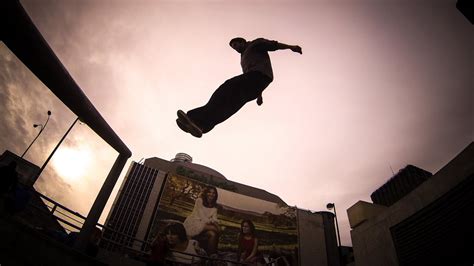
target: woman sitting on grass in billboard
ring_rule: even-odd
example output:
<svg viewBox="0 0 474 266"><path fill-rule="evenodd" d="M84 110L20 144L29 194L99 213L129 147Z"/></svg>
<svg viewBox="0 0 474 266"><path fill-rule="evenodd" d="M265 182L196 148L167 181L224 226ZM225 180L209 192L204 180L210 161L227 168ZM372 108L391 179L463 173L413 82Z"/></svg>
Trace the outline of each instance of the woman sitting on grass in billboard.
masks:
<svg viewBox="0 0 474 266"><path fill-rule="evenodd" d="M217 218L217 205L218 193L215 187L207 186L202 192L200 197L196 201L192 213L185 219L184 224L187 235L191 238L196 237L201 240L203 238L205 243L200 242L205 249L208 255L212 257L216 255L220 231Z"/></svg>
<svg viewBox="0 0 474 266"><path fill-rule="evenodd" d="M257 261L257 257L258 241L257 237L255 235L255 227L251 220L243 220L241 223L241 230L239 235L238 244L238 251L237 256L240 262L246 263L252 265L256 265Z"/></svg>

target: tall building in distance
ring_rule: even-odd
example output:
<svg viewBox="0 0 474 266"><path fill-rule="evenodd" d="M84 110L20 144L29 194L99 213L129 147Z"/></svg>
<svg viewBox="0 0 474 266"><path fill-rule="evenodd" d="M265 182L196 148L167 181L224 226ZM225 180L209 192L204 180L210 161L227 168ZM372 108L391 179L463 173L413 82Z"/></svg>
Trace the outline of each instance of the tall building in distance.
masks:
<svg viewBox="0 0 474 266"><path fill-rule="evenodd" d="M231 181L217 171L206 166L194 163L192 157L184 153L179 153L170 161L155 157L144 160L143 164L132 161L105 223L103 247L112 252L135 254L148 251L148 244L167 224L176 223L187 225L185 221L197 207L207 188L215 188L218 193L217 202L217 218L221 229L218 250L219 257L231 260L234 259L236 244L240 230L240 223L245 220L251 220L255 225L257 235L261 236L259 243L259 250L265 257L277 253L291 265L339 265L338 252L333 213L324 211L320 212L313 212L289 206L279 197L262 189ZM201 241L203 248L208 245L201 234L193 236L186 227L189 236Z"/></svg>
<svg viewBox="0 0 474 266"><path fill-rule="evenodd" d="M371 194L371 198L373 203L385 206L391 206L406 195L417 187L422 183L429 179L433 175L429 172L412 165L408 165L402 169L381 187Z"/></svg>

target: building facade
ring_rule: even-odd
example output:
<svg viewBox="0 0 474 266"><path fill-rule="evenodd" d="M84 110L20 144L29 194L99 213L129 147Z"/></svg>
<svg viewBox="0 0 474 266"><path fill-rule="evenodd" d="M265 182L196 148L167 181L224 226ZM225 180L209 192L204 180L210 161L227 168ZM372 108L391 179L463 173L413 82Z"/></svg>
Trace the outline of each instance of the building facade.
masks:
<svg viewBox="0 0 474 266"><path fill-rule="evenodd" d="M425 178L421 177L422 182L413 182L418 185L408 191L404 189L395 189L395 183L405 183L407 177L403 175L393 177L405 179L398 182L392 179L376 192L387 191L388 196L378 195L374 197L380 204L359 201L347 210L350 225L353 248L356 265L472 265L474 261L473 249L474 237L473 217L474 205L474 198L471 193L474 189L474 144L472 143L443 168L431 177L423 171L417 171L424 174ZM407 179L416 180L421 179L410 177ZM401 192L404 197L397 197Z"/></svg>
<svg viewBox="0 0 474 266"><path fill-rule="evenodd" d="M147 252L150 240L155 237L164 223L175 222L181 223L190 212L195 199L199 198L200 188L206 186L215 187L219 192L219 220L223 229L219 244L219 255L233 261L233 246L232 241L238 234L237 224L244 219L251 219L256 225L257 232L262 236L259 242L259 249L266 260L271 260L272 254L276 253L290 265L340 265L338 253L333 213L327 212L312 212L289 206L279 197L264 190L231 181L218 172L208 167L193 163L191 156L179 152L175 158L169 161L158 158L148 158L142 164L133 162L130 166L105 223L104 240L102 246L107 250L120 253Z"/></svg>

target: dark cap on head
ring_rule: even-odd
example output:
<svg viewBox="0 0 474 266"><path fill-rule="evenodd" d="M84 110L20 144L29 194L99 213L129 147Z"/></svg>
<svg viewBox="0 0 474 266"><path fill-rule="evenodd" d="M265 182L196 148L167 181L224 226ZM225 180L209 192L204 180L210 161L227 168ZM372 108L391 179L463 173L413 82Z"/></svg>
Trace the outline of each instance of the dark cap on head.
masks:
<svg viewBox="0 0 474 266"><path fill-rule="evenodd" d="M241 37L235 37L237 38L232 38L234 39L230 40L229 45L232 45L232 43L237 42L243 42L245 43L246 41L247 40Z"/></svg>

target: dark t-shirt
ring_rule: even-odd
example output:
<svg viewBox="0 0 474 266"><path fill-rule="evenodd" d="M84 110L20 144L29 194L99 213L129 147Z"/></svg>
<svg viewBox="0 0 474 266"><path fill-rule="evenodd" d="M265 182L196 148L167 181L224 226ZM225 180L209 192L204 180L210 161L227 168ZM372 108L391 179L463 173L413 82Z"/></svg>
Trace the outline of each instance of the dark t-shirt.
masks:
<svg viewBox="0 0 474 266"><path fill-rule="evenodd" d="M278 42L261 38L259 38L247 43L247 47L241 55L241 66L244 74L252 71L256 71L260 72L269 77L272 82L273 78L273 73L270 59L268 51L276 51Z"/></svg>

